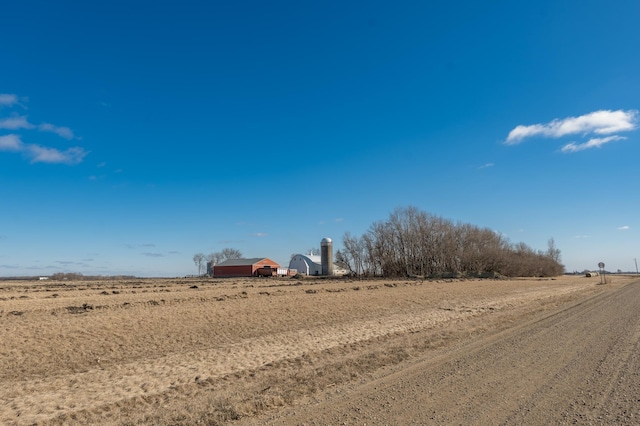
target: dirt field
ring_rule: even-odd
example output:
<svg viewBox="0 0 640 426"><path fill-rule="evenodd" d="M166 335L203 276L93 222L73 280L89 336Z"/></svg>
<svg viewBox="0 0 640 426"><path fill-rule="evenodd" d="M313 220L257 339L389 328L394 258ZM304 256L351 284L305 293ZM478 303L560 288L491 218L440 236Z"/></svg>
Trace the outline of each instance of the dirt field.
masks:
<svg viewBox="0 0 640 426"><path fill-rule="evenodd" d="M520 365L492 344L512 337L511 347L526 347L533 353L556 339L566 340L559 327L587 330L598 308L572 322L556 312L568 312L593 300L611 304L613 295L622 294L620 302L638 300L627 293L633 278L618 276L602 286L599 278L567 277L533 280L350 281L319 279L173 280L144 280L89 282L0 282L0 424L218 424L234 422L242 424L395 424L411 407L391 404L409 393L423 407L418 418L403 417L410 424L443 423L515 423L541 400L527 398L538 381L527 378L531 386L513 387L523 395L490 392L504 379L516 383L525 370L553 368L558 378L567 373L576 353L593 354L580 345L584 336L576 333L570 350L558 350L552 361ZM456 395L471 394L474 410L460 408ZM628 397L629 414L637 416L637 394ZM537 333L518 334L525 324L540 324ZM447 390L428 398L437 412L425 408L425 399L434 389ZM544 382L552 389L562 390L562 380ZM638 336L638 324L630 319L624 324ZM597 351L592 356L595 367L604 368L595 358L608 355ZM572 374L573 388L587 386ZM469 368L490 373L470 377ZM514 413L511 419L496 417L500 412ZM615 321L601 330L616 330ZM626 363L638 359L628 354Z"/></svg>

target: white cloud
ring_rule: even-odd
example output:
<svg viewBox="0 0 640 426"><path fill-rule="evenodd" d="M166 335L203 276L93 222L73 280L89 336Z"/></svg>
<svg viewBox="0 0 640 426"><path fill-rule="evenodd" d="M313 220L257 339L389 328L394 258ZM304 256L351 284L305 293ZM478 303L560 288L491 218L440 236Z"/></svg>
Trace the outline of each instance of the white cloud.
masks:
<svg viewBox="0 0 640 426"><path fill-rule="evenodd" d="M152 252L146 252L141 254L147 257L164 257L164 254L160 253Z"/></svg>
<svg viewBox="0 0 640 426"><path fill-rule="evenodd" d="M10 135L0 136L0 151L13 151L18 152L24 150L24 145L19 136L14 134L8 134Z"/></svg>
<svg viewBox="0 0 640 426"><path fill-rule="evenodd" d="M88 153L87 151L80 147L73 147L63 151L53 148L44 147L39 145L31 144L27 145L24 145L26 151L31 160L31 163L49 163L74 164L80 163Z"/></svg>
<svg viewBox="0 0 640 426"><path fill-rule="evenodd" d="M26 116L15 116L7 118L0 119L0 129L12 130L25 129L30 129L34 127L31 123L29 123Z"/></svg>
<svg viewBox="0 0 640 426"><path fill-rule="evenodd" d="M0 107L5 106L11 106L15 104L18 104L18 97L14 94L0 94Z"/></svg>
<svg viewBox="0 0 640 426"><path fill-rule="evenodd" d="M570 117L562 119L557 119L545 124L519 125L511 130L505 142L508 145L514 145L520 143L523 139L535 136L541 136L551 138L558 138L569 135L594 133L600 135L606 135L619 132L635 130L637 126L638 111L634 110L630 110L626 111L620 110L613 111L609 110L600 110L588 114L577 117Z"/></svg>
<svg viewBox="0 0 640 426"><path fill-rule="evenodd" d="M0 129L12 130L27 129L34 129L36 126L29 122L26 116L13 116L8 118L0 119ZM74 138L75 136L73 132L69 127L57 126L50 123L43 123L37 126L38 130L53 133L61 137L69 140Z"/></svg>
<svg viewBox="0 0 640 426"><path fill-rule="evenodd" d="M480 169L489 168L494 166L494 163L487 163L479 167Z"/></svg>
<svg viewBox="0 0 640 426"><path fill-rule="evenodd" d="M611 136L603 138L593 138L588 141L584 143L578 144L572 142L564 146L561 151L565 153L569 153L581 151L588 149L595 148L599 148L603 145L610 142L614 141L627 139L626 137L616 136Z"/></svg>
<svg viewBox="0 0 640 426"><path fill-rule="evenodd" d="M23 143L21 134L0 135L0 151L17 152L21 153L33 163L50 163L77 164L81 162L88 153L84 148L78 147L73 147L62 150L56 148L34 144L29 144ZM44 123L37 125L30 123L26 115L19 115L15 114L10 117L0 118L0 129L14 131L37 128L40 131L53 133L65 139L70 140L76 138L73 131L67 127L59 126L49 123ZM24 107L17 96L12 94L0 94L0 107L10 107L14 105L19 105Z"/></svg>
<svg viewBox="0 0 640 426"><path fill-rule="evenodd" d="M628 230L631 228L628 226L622 226L617 228L619 230Z"/></svg>
<svg viewBox="0 0 640 426"><path fill-rule="evenodd" d="M61 137L69 140L74 138L74 133L70 128L66 127L55 126L55 125L48 123L43 123L38 126L38 130L49 132L56 134Z"/></svg>
<svg viewBox="0 0 640 426"><path fill-rule="evenodd" d="M256 237L265 237L269 235L267 233L259 232L254 234L252 234Z"/></svg>

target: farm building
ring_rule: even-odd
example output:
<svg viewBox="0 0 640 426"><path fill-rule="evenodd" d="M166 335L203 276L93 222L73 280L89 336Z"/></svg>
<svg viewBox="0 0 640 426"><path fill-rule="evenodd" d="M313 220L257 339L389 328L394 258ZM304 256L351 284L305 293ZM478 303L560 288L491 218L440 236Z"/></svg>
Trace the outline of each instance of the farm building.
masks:
<svg viewBox="0 0 640 426"><path fill-rule="evenodd" d="M267 258L251 258L249 259L230 259L213 266L213 276L217 278L228 277L246 277L257 276L257 270L261 268L268 267L275 269L279 268L279 264Z"/></svg>
<svg viewBox="0 0 640 426"><path fill-rule="evenodd" d="M323 272L321 260L321 256L297 254L291 258L289 265L289 270L297 270L298 273L311 276L318 276L325 275ZM332 270L330 275L337 276L345 275L349 272L345 269L340 267L334 263L332 266Z"/></svg>
<svg viewBox="0 0 640 426"><path fill-rule="evenodd" d="M300 273L306 275L320 275L325 276L344 275L348 272L333 263L333 244L330 238L326 237L321 240L321 254L320 256L308 254L309 255L297 254L291 258L289 266L290 269L295 269Z"/></svg>
<svg viewBox="0 0 640 426"><path fill-rule="evenodd" d="M289 265L289 269L296 269L300 273L306 275L321 275L322 273L321 256L311 255L295 254L291 259Z"/></svg>

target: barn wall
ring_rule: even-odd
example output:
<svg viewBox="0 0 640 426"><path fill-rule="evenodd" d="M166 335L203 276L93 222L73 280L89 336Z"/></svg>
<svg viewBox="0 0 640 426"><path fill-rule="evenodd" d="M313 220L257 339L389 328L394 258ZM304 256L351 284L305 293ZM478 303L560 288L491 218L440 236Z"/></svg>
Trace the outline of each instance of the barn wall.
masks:
<svg viewBox="0 0 640 426"><path fill-rule="evenodd" d="M266 266L270 266L276 270L280 265L270 259L266 258L251 265L238 265L230 266L218 265L214 266L213 276L217 278L232 277L248 277L255 276L257 269Z"/></svg>
<svg viewBox="0 0 640 426"><path fill-rule="evenodd" d="M312 260L305 256L299 254L294 256L291 260L289 264L289 268L296 269L299 273L309 275L320 275L322 272L322 266L318 263L313 262Z"/></svg>
<svg viewBox="0 0 640 426"><path fill-rule="evenodd" d="M263 259L263 260L252 265L252 275L256 275L257 273L256 274L257 269L267 266L271 266L273 269L277 269L280 265L277 263L267 258Z"/></svg>
<svg viewBox="0 0 640 426"><path fill-rule="evenodd" d="M214 277L218 278L227 277L249 277L253 275L254 270L252 265L239 265L237 266L214 266Z"/></svg>

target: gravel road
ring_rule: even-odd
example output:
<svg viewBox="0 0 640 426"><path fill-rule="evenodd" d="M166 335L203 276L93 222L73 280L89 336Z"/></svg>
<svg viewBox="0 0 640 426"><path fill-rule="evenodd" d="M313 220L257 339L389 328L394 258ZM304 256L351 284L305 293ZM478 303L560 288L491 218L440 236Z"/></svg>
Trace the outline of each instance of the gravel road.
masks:
<svg viewBox="0 0 640 426"><path fill-rule="evenodd" d="M261 418L260 423L296 425L394 425L398 424L433 425L448 424L537 425L560 424L640 424L640 280L622 287L614 288L498 333L463 343L455 347L430 353L417 362L360 384L334 390L318 397L314 401L288 408L267 419Z"/></svg>

